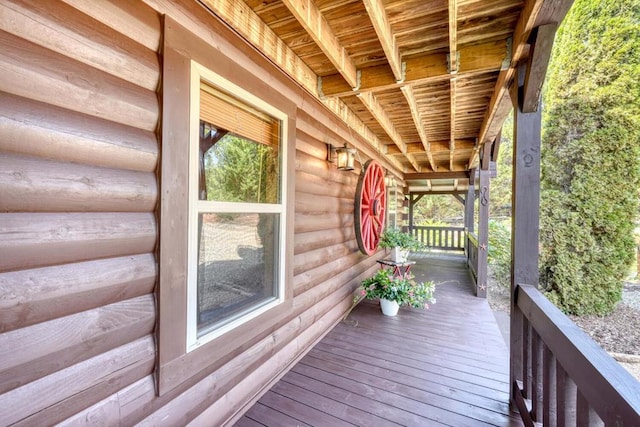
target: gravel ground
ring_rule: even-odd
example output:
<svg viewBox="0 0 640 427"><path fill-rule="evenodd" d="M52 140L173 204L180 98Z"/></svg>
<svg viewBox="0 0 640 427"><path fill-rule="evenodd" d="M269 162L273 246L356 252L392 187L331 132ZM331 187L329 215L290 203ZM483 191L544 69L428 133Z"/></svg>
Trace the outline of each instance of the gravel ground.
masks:
<svg viewBox="0 0 640 427"><path fill-rule="evenodd" d="M608 352L640 356L640 283L626 283L623 292L623 298L611 315L605 317L587 316L582 317L570 316L572 320L586 332ZM490 281L488 301L493 310L509 312L510 306L508 291Z"/></svg>

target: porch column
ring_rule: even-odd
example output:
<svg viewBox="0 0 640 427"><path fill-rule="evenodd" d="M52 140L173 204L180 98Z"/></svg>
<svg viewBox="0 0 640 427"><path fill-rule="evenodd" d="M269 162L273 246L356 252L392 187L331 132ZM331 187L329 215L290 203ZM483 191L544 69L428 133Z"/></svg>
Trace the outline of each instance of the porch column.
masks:
<svg viewBox="0 0 640 427"><path fill-rule="evenodd" d="M479 196L478 243L476 294L477 297L486 298L488 275L488 227L489 213L490 191L490 175L488 155L485 155L486 161L482 162L479 172Z"/></svg>
<svg viewBox="0 0 640 427"><path fill-rule="evenodd" d="M511 280L510 353L510 389L512 393L514 381L523 381L522 351L523 335L523 319L519 310L515 310L514 290L517 284L529 284L537 287L539 278L538 265L540 172L541 110L523 114L519 94L522 90L525 68L521 66L518 70L518 77L514 79L517 83L511 89L511 95L514 107L513 173L512 178L512 236L511 251L512 257Z"/></svg>
<svg viewBox="0 0 640 427"><path fill-rule="evenodd" d="M409 220L408 231L409 233L413 234L414 220L414 206L416 202L415 198L414 200L414 195L410 193L409 196Z"/></svg>
<svg viewBox="0 0 640 427"><path fill-rule="evenodd" d="M467 194L465 199L464 208L464 227L468 233L472 233L474 230L474 224L475 220L474 215L475 187L475 169L471 169L469 177L469 184ZM465 251L467 258L467 262L469 262L470 250L469 245L469 241L468 236L465 236Z"/></svg>

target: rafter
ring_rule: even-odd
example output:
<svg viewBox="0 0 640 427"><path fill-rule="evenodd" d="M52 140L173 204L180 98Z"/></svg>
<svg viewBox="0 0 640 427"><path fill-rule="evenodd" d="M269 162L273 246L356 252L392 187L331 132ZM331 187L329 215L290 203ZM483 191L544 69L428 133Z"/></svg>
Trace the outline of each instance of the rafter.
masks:
<svg viewBox="0 0 640 427"><path fill-rule="evenodd" d="M449 17L448 21L449 27L449 70L451 74L456 74L458 71L458 63L457 40L457 0L448 0L448 13Z"/></svg>
<svg viewBox="0 0 640 427"><path fill-rule="evenodd" d="M523 94L522 99L522 112L529 113L538 109L542 87L545 79L547 69L550 59L555 35L558 25L554 23L537 26L535 32L535 41L532 45L526 74Z"/></svg>
<svg viewBox="0 0 640 427"><path fill-rule="evenodd" d="M388 114L372 93L365 93L363 94L359 94L358 97L366 108L383 129L416 171L420 171L421 170L414 156L407 152L407 145L397 130Z"/></svg>
<svg viewBox="0 0 640 427"><path fill-rule="evenodd" d="M478 158L478 154L481 146L495 138L508 114L511 110L511 100L508 92L508 88L512 81L515 74L515 70L525 51L528 39L538 17L541 12L544 0L527 0L525 4L515 28L512 49L511 61L508 67L503 67L498 77L493 94L492 96L481 127L477 144L472 153L468 163L469 168L475 166Z"/></svg>
<svg viewBox="0 0 640 427"><path fill-rule="evenodd" d="M415 85L451 79L451 75L448 70L447 53L434 53L404 59L405 71L404 83L398 83L387 65L368 67L361 70L360 85L359 92L375 92L399 88L405 85ZM480 73L500 70L507 52L507 42L498 41L469 46L463 46L458 49L460 60L457 77L468 77ZM352 96L354 92L353 87L349 86L340 73L322 77L320 81L321 96L329 97L334 96L342 97L347 96Z"/></svg>
<svg viewBox="0 0 640 427"><path fill-rule="evenodd" d="M477 163L480 146L496 137L512 107L508 89L513 79L517 65L524 55L533 27L549 24L559 24L564 18L574 0L559 0L552 2L545 2L541 0L528 0L525 4L515 29L512 49L513 53L509 67L502 70L498 77L494 92L481 127L478 144L474 149L469 160L469 167L473 167Z"/></svg>
<svg viewBox="0 0 640 427"><path fill-rule="evenodd" d="M413 120L425 151L427 154L430 165L433 171L437 171L437 166L434 160L423 124L422 123L422 117L417 105L412 86L403 86L401 90L411 110Z"/></svg>
<svg viewBox="0 0 640 427"><path fill-rule="evenodd" d="M402 70L401 58L396 41L395 37L392 32L391 26L388 20L384 5L381 0L363 0L365 7L373 25L374 29L381 44L386 57L393 74L396 81L400 82L404 80L404 74Z"/></svg>
<svg viewBox="0 0 640 427"><path fill-rule="evenodd" d="M456 79L452 78L450 81L450 138L449 142L450 158L450 165L449 169L452 170L454 169L454 162L455 140L456 113Z"/></svg>
<svg viewBox="0 0 640 427"><path fill-rule="evenodd" d="M200 0L203 5L230 25L247 40L261 50L261 52L311 94L316 94L318 77L302 60L299 56L281 40L269 26L265 24L255 12L243 0ZM315 95L319 99L351 129L361 138L368 143L367 155L371 157L376 153L383 155L385 146L364 122L339 98L323 99ZM382 162L404 173L404 166L396 159L392 157L386 159Z"/></svg>
<svg viewBox="0 0 640 427"><path fill-rule="evenodd" d="M421 172L421 168L418 163L413 154L408 153L405 155L409 162L416 171L417 172Z"/></svg>
<svg viewBox="0 0 640 427"><path fill-rule="evenodd" d="M312 0L282 0L283 4L287 7L328 58L351 87L354 88L358 86L358 81L356 68L355 64L333 32L326 19Z"/></svg>
<svg viewBox="0 0 640 427"><path fill-rule="evenodd" d="M417 180L434 179L469 179L469 171L453 171L451 172L433 172L413 173L409 173L405 174L405 181Z"/></svg>
<svg viewBox="0 0 640 427"><path fill-rule="evenodd" d="M449 190L440 190L428 189L425 187L409 187L411 194L416 196L421 195L444 195L461 194L465 194L467 191L467 189ZM440 188L438 187L432 187L435 188Z"/></svg>
<svg viewBox="0 0 640 427"><path fill-rule="evenodd" d="M362 93L357 96L365 107L379 123L385 132L398 147L404 155L407 151L407 146L393 124L391 119L388 114L372 93Z"/></svg>
<svg viewBox="0 0 640 427"><path fill-rule="evenodd" d="M354 63L329 26L325 18L312 0L282 0L285 5L310 35L333 64L347 83L355 90L361 85ZM407 153L406 143L402 139L386 112L371 93L361 99L362 103L378 122L406 157L413 168L417 171L421 170L414 156ZM371 6L380 8L384 12L383 5L372 1ZM382 25L386 24L389 29L388 36L390 36L390 28L385 16L384 22L378 22Z"/></svg>
<svg viewBox="0 0 640 427"><path fill-rule="evenodd" d="M344 122L359 135L369 142L370 145L374 147L377 152L384 155L386 150L384 147L386 147L367 125L363 123L359 117L339 99L335 98L328 98L321 101ZM397 170L404 172L404 166L395 158L386 156L386 158Z"/></svg>

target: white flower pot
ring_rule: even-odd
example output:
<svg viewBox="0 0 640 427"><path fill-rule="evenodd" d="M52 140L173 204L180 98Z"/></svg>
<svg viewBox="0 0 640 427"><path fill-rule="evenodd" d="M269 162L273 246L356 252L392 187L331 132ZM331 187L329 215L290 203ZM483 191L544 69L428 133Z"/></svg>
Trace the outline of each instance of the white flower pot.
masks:
<svg viewBox="0 0 640 427"><path fill-rule="evenodd" d="M406 262L408 258L410 251L406 250L403 250L399 247L393 247L391 251L391 260L399 263Z"/></svg>
<svg viewBox="0 0 640 427"><path fill-rule="evenodd" d="M389 316L396 316L399 310L399 306L398 302L384 299L380 299L380 306L382 311L384 315Z"/></svg>

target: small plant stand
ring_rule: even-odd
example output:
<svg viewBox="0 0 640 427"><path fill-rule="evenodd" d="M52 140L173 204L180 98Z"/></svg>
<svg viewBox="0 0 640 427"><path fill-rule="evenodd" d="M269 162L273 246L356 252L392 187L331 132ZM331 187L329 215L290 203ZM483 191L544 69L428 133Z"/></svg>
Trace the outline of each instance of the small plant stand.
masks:
<svg viewBox="0 0 640 427"><path fill-rule="evenodd" d="M380 268L384 268L386 266L393 267L393 273L395 277L408 278L411 270L412 266L416 264L416 261L396 262L390 259L376 260L380 264Z"/></svg>

